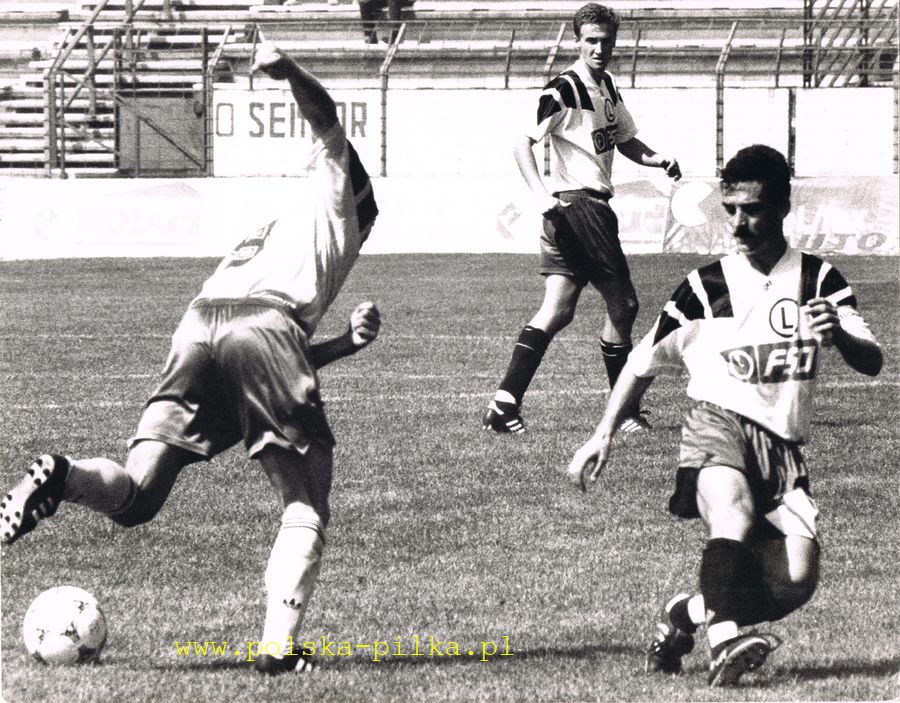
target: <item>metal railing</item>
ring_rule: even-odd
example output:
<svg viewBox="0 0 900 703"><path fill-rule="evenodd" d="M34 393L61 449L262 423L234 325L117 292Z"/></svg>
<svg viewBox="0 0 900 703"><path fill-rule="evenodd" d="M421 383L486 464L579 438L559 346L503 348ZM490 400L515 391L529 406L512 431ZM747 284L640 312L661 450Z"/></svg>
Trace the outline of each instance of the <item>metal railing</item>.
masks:
<svg viewBox="0 0 900 703"><path fill-rule="evenodd" d="M258 42L264 37L282 41L311 61L320 61L324 70L355 71L361 58L372 64L381 92L381 175L387 174L388 93L398 79L427 66L431 77L463 78L475 67L497 80L497 88L511 88L516 81L537 87L551 77L557 64L576 55L565 39L570 25L555 16L499 14L486 18L456 18L414 19L387 26L394 31L388 44L375 46L362 44L359 17L348 15L326 19L252 16L240 25L178 19L179 26L204 37L195 51L202 63L203 155L199 160L166 135L166 128L139 113L135 90L131 90L135 151L139 153L140 123L145 124L208 175L212 175L212 92L219 66L226 60L240 70L250 64ZM898 94L897 6L895 0L838 0L821 5L809 0L804 16L773 18L730 16L727 25L718 19L681 21L692 31L673 41L672 18L629 19L620 30L616 66L622 81L635 86L641 76L679 70L688 77L687 66L701 64L705 80L713 80L716 91L716 156L721 165L724 142L724 90L729 79L739 84L753 77L772 87L826 87L888 85ZM90 114L101 96L123 106L122 81L131 70L130 86L135 86L141 35L161 25L142 11L146 0L127 1L126 10L108 21L105 11L111 0L102 0L79 27L68 32L51 66L45 70L46 174L65 176L71 140L91 142L118 155L117 146L103 142L93 131L66 119L76 100L86 92ZM107 93L96 80L99 71L112 64L113 82ZM206 39L213 31L220 35L213 50ZM72 66L76 50L85 68L80 71ZM895 115L895 171L897 135Z"/></svg>

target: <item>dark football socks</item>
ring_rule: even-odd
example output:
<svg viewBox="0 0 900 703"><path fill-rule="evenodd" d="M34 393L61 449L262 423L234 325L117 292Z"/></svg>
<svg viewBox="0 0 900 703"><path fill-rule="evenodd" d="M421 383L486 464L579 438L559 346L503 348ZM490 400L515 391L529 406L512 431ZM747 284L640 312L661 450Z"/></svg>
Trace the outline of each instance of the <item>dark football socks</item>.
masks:
<svg viewBox="0 0 900 703"><path fill-rule="evenodd" d="M600 348L609 381L610 389L612 389L617 381L626 362L629 354L633 348L632 343L614 343L601 339L600 344Z"/></svg>
<svg viewBox="0 0 900 703"><path fill-rule="evenodd" d="M710 643L714 649L723 642L737 635L737 627L761 621L758 607L763 586L759 564L753 552L743 542L722 538L716 538L708 541L702 555L700 570L700 586L708 616Z"/></svg>
<svg viewBox="0 0 900 703"><path fill-rule="evenodd" d="M515 400L517 404L521 404L522 399L536 372L549 345L552 338L543 330L529 326L525 326L520 333L517 341L506 373L499 386L498 391L509 393Z"/></svg>

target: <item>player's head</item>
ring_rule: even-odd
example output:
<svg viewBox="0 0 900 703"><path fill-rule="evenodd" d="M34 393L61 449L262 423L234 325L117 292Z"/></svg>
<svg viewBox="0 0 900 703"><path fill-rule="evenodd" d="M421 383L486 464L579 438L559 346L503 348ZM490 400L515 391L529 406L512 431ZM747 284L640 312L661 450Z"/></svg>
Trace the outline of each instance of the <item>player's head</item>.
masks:
<svg viewBox="0 0 900 703"><path fill-rule="evenodd" d="M786 159L777 149L761 144L756 144L740 149L727 163L720 173L721 184L723 191L736 182L758 181L763 184L765 195L773 202L789 206L791 191L791 171Z"/></svg>
<svg viewBox="0 0 900 703"><path fill-rule="evenodd" d="M727 162L720 175L722 203L727 215L730 228L740 251L752 257L782 250L784 245L783 222L790 210L791 177L789 165L783 155L773 148L763 145L753 145L740 150Z"/></svg>
<svg viewBox="0 0 900 703"><path fill-rule="evenodd" d="M617 14L611 9L603 5L597 3L591 2L579 8L574 15L573 23L573 27L576 39L580 39L582 32L582 26L590 24L601 26L606 26L611 32L614 37L617 33L620 21Z"/></svg>
<svg viewBox="0 0 900 703"><path fill-rule="evenodd" d="M619 25L619 19L615 12L605 6L595 3L588 3L577 10L574 17L573 26L581 60L591 69L601 72L605 70L612 56Z"/></svg>

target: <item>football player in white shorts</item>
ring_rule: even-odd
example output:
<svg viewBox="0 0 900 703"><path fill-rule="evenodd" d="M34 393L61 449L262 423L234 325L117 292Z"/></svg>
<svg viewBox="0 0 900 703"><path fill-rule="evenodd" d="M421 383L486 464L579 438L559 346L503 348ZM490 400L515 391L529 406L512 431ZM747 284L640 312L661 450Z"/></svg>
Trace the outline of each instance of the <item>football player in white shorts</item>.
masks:
<svg viewBox="0 0 900 703"><path fill-rule="evenodd" d="M377 337L381 314L373 303L363 303L353 311L346 334L312 345L310 338L353 266L378 214L370 180L340 123L334 101L316 79L273 45L260 45L252 70L288 83L302 115L313 131L309 175L315 199L307 208L301 201L285 203L285 211L241 242L206 281L173 335L171 352L157 388L145 406L124 467L107 458L79 459L49 454L39 457L19 484L0 501L0 539L8 545L33 530L39 519L52 515L62 500L80 503L127 527L153 520L167 498L182 468L209 459L242 440L249 457L259 461L283 506L280 526L264 576L268 607L255 669L265 673L308 670L312 663L288 645L296 641L318 575L328 521L334 440L324 413L316 371L325 364L358 351Z"/></svg>
<svg viewBox="0 0 900 703"><path fill-rule="evenodd" d="M647 655L647 670L679 673L683 656L692 650L698 625L705 625L710 648L709 684L716 686L735 684L745 672L761 666L778 641L774 636L741 632L741 628L782 618L809 601L818 583L819 547L816 530L817 509L810 496L809 477L799 449L808 435L815 385L823 349L833 346L852 369L872 377L879 373L883 362L882 350L857 309L857 300L842 274L819 257L790 248L783 233L783 221L790 211L790 169L782 154L768 146L754 145L738 151L721 172L721 196L738 251L690 273L663 308L652 329L631 354L593 436L573 454L567 476L581 488L596 480L608 459L611 440L625 414L641 397L659 372L686 367L690 377L686 392L693 402L684 419L679 466L669 510L682 518L701 518L709 531L699 570L699 594L678 594L666 604L666 622L660 623Z"/></svg>

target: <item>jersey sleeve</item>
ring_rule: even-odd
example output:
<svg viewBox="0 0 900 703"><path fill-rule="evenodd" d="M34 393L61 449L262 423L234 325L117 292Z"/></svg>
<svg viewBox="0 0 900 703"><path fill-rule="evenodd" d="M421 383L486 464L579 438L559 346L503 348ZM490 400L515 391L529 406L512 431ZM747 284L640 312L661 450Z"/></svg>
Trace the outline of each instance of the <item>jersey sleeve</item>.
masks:
<svg viewBox="0 0 900 703"><path fill-rule="evenodd" d="M841 328L849 334L861 339L873 342L878 343L874 335L863 317L855 308L848 305L838 305L837 312Z"/></svg>
<svg viewBox="0 0 900 703"><path fill-rule="evenodd" d="M637 128L629 112L622 101L620 100L616 107L617 122L618 124L616 136L617 143L621 143L626 142L633 138L637 135Z"/></svg>
<svg viewBox="0 0 900 703"><path fill-rule="evenodd" d="M664 373L676 373L684 368L682 356L687 341L696 329L693 321L703 316L703 310L691 285L686 278L679 286L665 305L650 331L634 349L629 357L629 368L637 377L649 377Z"/></svg>
<svg viewBox="0 0 900 703"><path fill-rule="evenodd" d="M563 122L568 109L575 106L576 102L573 85L562 76L559 76L546 85L539 98L536 116L526 128L525 134L536 142L542 141L546 136L554 131Z"/></svg>
<svg viewBox="0 0 900 703"><path fill-rule="evenodd" d="M611 92L614 92L615 101L614 99L617 126L616 137L617 143L623 143L628 141L637 135L637 127L619 91L614 79L610 75Z"/></svg>
<svg viewBox="0 0 900 703"><path fill-rule="evenodd" d="M825 298L836 306L841 327L848 333L857 337L878 343L868 325L858 310L858 302L850 284L834 266L814 255L803 253L802 271L804 303L815 296Z"/></svg>

